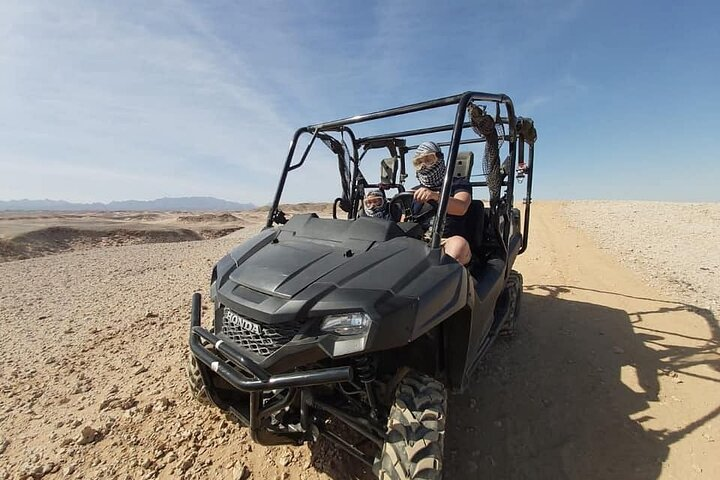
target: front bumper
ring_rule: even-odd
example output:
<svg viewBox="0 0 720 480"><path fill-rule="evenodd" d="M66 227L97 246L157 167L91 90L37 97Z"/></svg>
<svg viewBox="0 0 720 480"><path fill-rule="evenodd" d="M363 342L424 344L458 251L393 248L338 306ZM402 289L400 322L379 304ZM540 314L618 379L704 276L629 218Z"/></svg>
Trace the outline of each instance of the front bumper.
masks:
<svg viewBox="0 0 720 480"><path fill-rule="evenodd" d="M352 367L346 366L271 375L233 344L221 340L211 332L201 326L201 294L193 293L189 342L191 353L198 361L203 382L209 397L219 408L229 411L250 428L251 437L259 443L270 445L300 443L307 439L307 432L299 431L272 431L262 427L264 421L293 402L299 388L351 381L353 377ZM249 394L248 404L241 406L224 398L216 387L212 377L213 372L235 389ZM288 389L287 395L269 405L262 405L262 394L264 392ZM213 352L207 347L214 347Z"/></svg>

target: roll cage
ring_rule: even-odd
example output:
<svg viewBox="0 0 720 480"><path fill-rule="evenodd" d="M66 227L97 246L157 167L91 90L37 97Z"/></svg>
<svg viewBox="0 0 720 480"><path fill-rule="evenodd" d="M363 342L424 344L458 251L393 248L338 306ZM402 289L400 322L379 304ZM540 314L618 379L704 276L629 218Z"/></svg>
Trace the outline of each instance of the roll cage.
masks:
<svg viewBox="0 0 720 480"><path fill-rule="evenodd" d="M417 144L408 145L407 138L437 133L452 131L450 142L437 142L440 147L450 147L447 157L447 167L441 191L440 199L434 219L431 247L438 248L445 221L452 182L460 145L487 142L485 137L472 131L476 125L471 121L466 121L468 106L477 101L495 105L494 123L502 126L505 133L502 138L509 145L509 153L503 164L504 172L499 180L502 190L499 204L496 208L495 227L499 225L498 216L509 216L513 207L515 175L526 177L526 192L523 201L525 205L524 219L521 233L522 243L519 253L524 252L527 247L533 175L534 145L537 135L531 118L516 116L512 100L506 95L468 91L460 94L299 128L294 134L271 208L268 214L266 226L271 227L276 223L283 223L284 215L279 209L280 200L289 172L303 165L314 143L319 139L337 155L343 191L342 197L335 200L334 216L337 216L337 207L347 213L347 218L352 219L357 216L364 188L379 185L367 183L360 170L360 163L367 152L373 149L386 148L398 161L391 175L392 183L381 185L386 188L398 188L401 192L406 178L406 156L408 152L417 148ZM358 138L349 126L453 105L457 105L454 123ZM312 135L298 162L293 163L298 142L303 135ZM500 233L503 244L508 245L510 233L510 222L504 221ZM487 187L489 182L485 181L470 181L472 187ZM464 131L471 129L473 138L462 139ZM340 141L330 133L340 134ZM505 107L505 115L501 115L501 106ZM526 159L525 144L528 144ZM345 141L346 135L350 144Z"/></svg>

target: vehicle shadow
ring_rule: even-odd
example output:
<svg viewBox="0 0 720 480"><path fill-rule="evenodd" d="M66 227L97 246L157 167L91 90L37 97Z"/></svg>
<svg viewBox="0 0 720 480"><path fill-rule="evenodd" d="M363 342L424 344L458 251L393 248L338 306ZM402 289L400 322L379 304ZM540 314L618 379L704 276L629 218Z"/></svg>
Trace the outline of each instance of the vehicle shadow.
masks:
<svg viewBox="0 0 720 480"><path fill-rule="evenodd" d="M601 479L614 478L646 480L658 478L671 445L713 418L720 415L720 406L701 418L675 431L655 431L640 425L650 417L641 413L658 400L660 389L659 376L678 372L694 375L682 370L701 362L720 372L720 361L714 353L720 343L720 326L711 311L686 304L635 297L638 301L647 300L654 308L632 312L597 304L561 298L564 293L588 290L582 287L554 285L525 286L517 336L496 342L474 376L474 380L465 395L450 396L445 450L444 479ZM634 324L646 315L679 312L689 312L708 325L710 339L696 338L704 345L693 347L668 345L662 342L665 332ZM370 471L350 456L321 441L313 447L313 466L336 480L368 480L374 478ZM620 293L593 291L603 295L626 296ZM632 370L632 383L622 376ZM649 348L656 343L663 348Z"/></svg>
<svg viewBox="0 0 720 480"><path fill-rule="evenodd" d="M660 375L678 371L701 361L720 372L718 358L706 355L719 344L718 324L711 312L694 306L647 299L667 306L643 312L630 312L605 306L560 298L560 294L585 288L569 286L530 286L525 288L518 334L513 339L497 341L475 376L475 382L464 395L450 397L445 453L445 478L460 479L480 478L585 479L598 478L657 479L670 445L719 414L720 408L676 431L655 431L641 427L641 423L650 418L639 414L658 400ZM702 317L710 329L711 338L700 347L664 346L658 350L647 346L660 340L662 332L631 325L644 315L680 311L687 311ZM634 369L636 382L623 382L622 374ZM598 294L620 295L609 291Z"/></svg>

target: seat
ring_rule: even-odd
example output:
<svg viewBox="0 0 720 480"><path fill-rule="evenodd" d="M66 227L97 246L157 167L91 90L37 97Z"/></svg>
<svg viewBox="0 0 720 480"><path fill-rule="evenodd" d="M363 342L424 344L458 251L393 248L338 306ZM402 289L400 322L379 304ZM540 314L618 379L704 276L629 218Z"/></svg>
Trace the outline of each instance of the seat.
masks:
<svg viewBox="0 0 720 480"><path fill-rule="evenodd" d="M483 246L486 221L486 211L482 200L472 200L467 212L466 223L469 244L474 259L480 259L484 258Z"/></svg>
<svg viewBox="0 0 720 480"><path fill-rule="evenodd" d="M391 157L382 160L380 166L380 184L385 184L390 185L395 183L397 175L398 163L398 157Z"/></svg>
<svg viewBox="0 0 720 480"><path fill-rule="evenodd" d="M474 155L472 151L465 151L463 152L458 152L456 160L455 168L453 173L453 177L458 178L463 178L470 181L470 178L474 161Z"/></svg>

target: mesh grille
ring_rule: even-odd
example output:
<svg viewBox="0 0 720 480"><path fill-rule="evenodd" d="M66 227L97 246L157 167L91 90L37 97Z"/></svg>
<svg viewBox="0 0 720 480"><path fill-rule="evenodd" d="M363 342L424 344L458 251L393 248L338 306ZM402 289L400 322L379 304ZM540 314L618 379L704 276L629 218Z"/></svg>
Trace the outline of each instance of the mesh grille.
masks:
<svg viewBox="0 0 720 480"><path fill-rule="evenodd" d="M254 322L250 322L225 307L223 315L222 333L243 348L265 357L270 355L289 342L298 333L300 326L297 322L289 322L270 325L260 325Z"/></svg>

